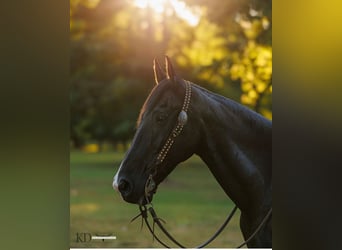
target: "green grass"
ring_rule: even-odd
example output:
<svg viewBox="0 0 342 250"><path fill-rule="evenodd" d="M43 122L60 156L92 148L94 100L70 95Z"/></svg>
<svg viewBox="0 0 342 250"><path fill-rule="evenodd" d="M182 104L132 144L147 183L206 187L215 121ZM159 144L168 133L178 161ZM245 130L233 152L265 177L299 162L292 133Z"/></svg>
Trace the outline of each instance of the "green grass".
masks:
<svg viewBox="0 0 342 250"><path fill-rule="evenodd" d="M158 242L154 242L146 227L140 230L140 219L130 223L131 219L138 214L138 207L123 201L118 193L112 189L112 180L123 157L122 153L106 152L93 154L81 152L71 152L70 159L70 247L79 248L83 247L120 248L158 248L162 247ZM160 185L153 201L154 207L159 216L167 222L166 227L177 240L189 247L193 247L209 238L223 222L234 205L227 197L208 169L199 158L195 156L176 167L169 177ZM238 224L239 218L239 210L223 233L208 247L232 248L243 241ZM105 241L95 240L85 243L76 242L76 233L86 232L94 235L98 233L111 233L116 236L117 240Z"/></svg>

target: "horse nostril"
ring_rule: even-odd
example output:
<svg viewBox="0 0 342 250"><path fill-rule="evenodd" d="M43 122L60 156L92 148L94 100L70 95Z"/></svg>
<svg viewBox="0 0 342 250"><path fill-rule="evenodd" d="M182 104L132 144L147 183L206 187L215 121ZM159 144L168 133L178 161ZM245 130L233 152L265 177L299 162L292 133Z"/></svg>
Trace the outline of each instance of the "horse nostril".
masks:
<svg viewBox="0 0 342 250"><path fill-rule="evenodd" d="M118 188L121 194L127 196L131 191L131 187L130 183L126 180L125 179L121 179L119 182Z"/></svg>

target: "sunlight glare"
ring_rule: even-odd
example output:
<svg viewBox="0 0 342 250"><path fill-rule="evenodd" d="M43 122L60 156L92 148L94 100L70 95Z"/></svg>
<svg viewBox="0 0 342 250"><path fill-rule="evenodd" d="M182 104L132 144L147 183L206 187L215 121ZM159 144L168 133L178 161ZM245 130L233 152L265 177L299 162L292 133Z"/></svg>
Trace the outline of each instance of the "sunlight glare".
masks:
<svg viewBox="0 0 342 250"><path fill-rule="evenodd" d="M160 13L164 12L165 8L165 7L167 0L134 0L133 2L135 6L139 8L144 9L148 7L149 7L155 11L155 12Z"/></svg>
<svg viewBox="0 0 342 250"><path fill-rule="evenodd" d="M199 23L201 12L200 14L199 9L193 9L186 5L186 3L180 0L133 0L133 4L137 7L143 9L147 8L151 8L152 10L158 14L167 13L169 13L169 9L166 8L171 7L173 12L175 12L177 16L185 21L191 26L195 26Z"/></svg>

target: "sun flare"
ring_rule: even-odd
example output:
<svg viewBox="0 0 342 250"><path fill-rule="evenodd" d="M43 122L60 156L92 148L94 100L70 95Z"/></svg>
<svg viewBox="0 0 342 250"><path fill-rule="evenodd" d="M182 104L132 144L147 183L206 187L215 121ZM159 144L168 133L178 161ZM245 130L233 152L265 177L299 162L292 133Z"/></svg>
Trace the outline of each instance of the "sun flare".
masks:
<svg viewBox="0 0 342 250"><path fill-rule="evenodd" d="M178 17L185 21L191 26L195 26L199 23L201 14L200 10L197 8L190 8L190 7L186 5L186 3L180 0L133 0L133 4L137 7L142 9L149 8L153 10L156 14L160 14L164 13L168 15L172 14L172 12L175 12Z"/></svg>

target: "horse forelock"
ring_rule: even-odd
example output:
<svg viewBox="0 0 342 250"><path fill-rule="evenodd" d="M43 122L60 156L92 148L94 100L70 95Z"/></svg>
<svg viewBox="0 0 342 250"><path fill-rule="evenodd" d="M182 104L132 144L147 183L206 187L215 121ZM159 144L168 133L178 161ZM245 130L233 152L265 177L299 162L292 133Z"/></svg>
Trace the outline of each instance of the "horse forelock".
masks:
<svg viewBox="0 0 342 250"><path fill-rule="evenodd" d="M136 126L138 127L141 124L144 114L149 111L154 109L160 102L166 93L168 89L170 89L174 87L171 85L175 84L169 81L171 80L165 79L163 83L163 81L157 85L155 85L146 99L140 111L137 122Z"/></svg>

